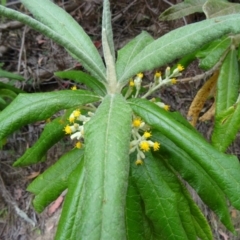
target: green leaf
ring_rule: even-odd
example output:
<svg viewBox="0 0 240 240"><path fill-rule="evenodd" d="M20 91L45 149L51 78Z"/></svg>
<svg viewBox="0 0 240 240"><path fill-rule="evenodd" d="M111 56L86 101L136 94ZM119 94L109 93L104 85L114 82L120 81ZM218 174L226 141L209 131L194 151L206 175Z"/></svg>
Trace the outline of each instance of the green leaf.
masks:
<svg viewBox="0 0 240 240"><path fill-rule="evenodd" d="M106 90L104 85L95 78L84 72L80 71L72 70L67 71L55 72L54 75L58 77L72 80L78 83L83 83L92 90L92 91L101 96L105 96L106 94Z"/></svg>
<svg viewBox="0 0 240 240"><path fill-rule="evenodd" d="M14 87L9 84L4 83L0 82L0 89L8 89L16 93L24 93L24 91L20 89Z"/></svg>
<svg viewBox="0 0 240 240"><path fill-rule="evenodd" d="M219 73L217 84L216 108L216 116L217 116L223 111L227 109L232 106L236 102L238 97L239 81L239 70L237 56L237 50L233 49L232 49L225 58Z"/></svg>
<svg viewBox="0 0 240 240"><path fill-rule="evenodd" d="M178 201L177 202L178 212L181 219L182 224L188 238L189 239L196 239L197 237L202 237L202 239L211 239L213 238L210 227L200 210L192 199L189 193L186 188L183 184L179 179L178 175L174 172L168 164L168 157L158 154L158 160L152 159L155 160L161 173L161 175L171 188L177 196ZM202 230L198 235L198 226L201 226ZM195 230L195 224L198 224L197 228ZM177 160L179 161L179 159L174 159Z"/></svg>
<svg viewBox="0 0 240 240"><path fill-rule="evenodd" d="M182 178L188 182L193 189L195 189L198 194L206 205L207 205L215 212L222 222L230 231L234 231L234 228L232 224L225 196L221 189L208 173L193 159L183 150L174 144L174 143L159 132L153 131L152 139L155 141L160 142L161 146L160 151L155 153L156 156L164 157L169 164L180 174Z"/></svg>
<svg viewBox="0 0 240 240"><path fill-rule="evenodd" d="M203 7L203 11L205 14L207 18L214 18L220 16L224 16L224 15L240 13L240 4L238 3L231 3L227 1L211 0L207 0Z"/></svg>
<svg viewBox="0 0 240 240"><path fill-rule="evenodd" d="M240 109L238 105L234 106L238 98L239 82L240 77L239 73L239 69L237 55L237 50L232 49L225 58L220 71L217 84L216 108L215 121L214 127L212 135L212 144L219 150L224 152L227 148L232 142L235 138L240 126L238 114Z"/></svg>
<svg viewBox="0 0 240 240"><path fill-rule="evenodd" d="M0 96L6 99L7 98L11 99L12 101L15 97L16 99L17 94L13 91L8 89L0 89Z"/></svg>
<svg viewBox="0 0 240 240"><path fill-rule="evenodd" d="M120 79L125 70L128 66L132 59L144 48L149 44L153 42L154 41L153 37L149 34L147 32L143 31L143 32L133 39L126 44L123 48L118 51L118 56L116 64L117 78L118 79Z"/></svg>
<svg viewBox="0 0 240 240"><path fill-rule="evenodd" d="M83 197L82 191L83 191L84 180L85 174L85 170L83 166L84 165L84 161L83 156L80 162L80 163L72 173L69 179L68 184L68 190L64 203L56 234L54 239L57 240L67 240L65 239L71 240L80 239L78 232L79 222L80 224L81 211L80 204Z"/></svg>
<svg viewBox="0 0 240 240"><path fill-rule="evenodd" d="M0 15L13 19L17 20L23 23L48 37L64 47L73 57L77 58L86 69L95 77L102 82L106 82L106 72L105 67L100 56L97 51L94 45L86 34L83 30L75 21L72 17L59 7L48 0L39 1L35 0L24 0L24 4L32 11L41 22L34 19L26 15L16 11L0 6Z"/></svg>
<svg viewBox="0 0 240 240"><path fill-rule="evenodd" d="M229 37L227 37L223 39L212 43L207 49L203 50L203 52L200 51L196 56L202 58L199 65L202 69L207 70L212 68L219 60L224 53L230 48L231 44L231 38Z"/></svg>
<svg viewBox="0 0 240 240"><path fill-rule="evenodd" d="M240 26L238 23L240 20L240 14L236 14L213 19L205 20L198 23L191 24L172 31L148 45L138 54L131 61L119 80L123 85L127 83L128 79L134 75L139 72L153 69L164 65L178 58L197 50L205 44L218 38L229 33L235 34L240 32Z"/></svg>
<svg viewBox="0 0 240 240"><path fill-rule="evenodd" d="M68 179L70 175L80 162L82 158L84 151L80 149L73 149L67 153L62 156L57 162L50 167L43 173L36 178L28 187L27 190L35 194L36 195L33 201L34 208L38 212L43 212L44 208L57 198L61 193L63 191L67 188Z"/></svg>
<svg viewBox="0 0 240 240"><path fill-rule="evenodd" d="M129 144L130 138L132 113L130 108L121 95L116 95L112 94L106 96L93 117L85 126L85 163L86 175L83 194L83 200L81 203L82 215L80 225L78 230L79 232L78 239L113 239L120 240L126 238L124 209L126 200L127 186L129 171Z"/></svg>
<svg viewBox="0 0 240 240"><path fill-rule="evenodd" d="M186 214L186 209L178 209L179 199L175 189L172 189L171 182L167 181L166 180L163 175L163 170L160 169L157 162L151 155L152 154L148 154L144 160L144 164L140 166L134 166L134 161L132 161L132 175L135 182L137 186L144 203L145 209L145 213L152 223L154 229L155 239L170 239L168 240L176 239L180 240L181 239L194 239L192 236L188 236L184 228L185 223L183 223L181 218L179 215L179 211L185 210ZM171 174L168 171L167 174Z"/></svg>
<svg viewBox="0 0 240 240"><path fill-rule="evenodd" d="M107 40L110 50L110 52L112 56L113 62L115 62L115 51L113 39L112 25L111 12L110 8L110 4L108 0L104 0L103 3L102 23L102 29L105 29L106 33L106 36Z"/></svg>
<svg viewBox="0 0 240 240"><path fill-rule="evenodd" d="M18 167L27 166L42 161L42 159L50 148L56 143L62 139L65 135L64 128L67 123L60 118L56 118L56 119L46 125L40 137L34 145L30 148L25 151L24 155L17 160L13 165L13 166Z"/></svg>
<svg viewBox="0 0 240 240"><path fill-rule="evenodd" d="M207 0L197 0L199 1L194 0L190 0L186 1L179 3L172 6L166 10L160 15L159 19L163 21L167 21L181 18L188 15L198 12L202 12L203 11L202 8L204 4Z"/></svg>
<svg viewBox="0 0 240 240"><path fill-rule="evenodd" d="M92 102L99 101L100 98L96 95L90 92L82 90L70 91L72 90L64 90L62 91L46 93L23 94L19 94L9 106L3 110L0 114L0 139L1 139L10 134L16 130L27 124L37 121L41 120L45 120L60 110L75 107Z"/></svg>
<svg viewBox="0 0 240 240"><path fill-rule="evenodd" d="M3 70L0 68L0 78L5 78L14 79L22 81L26 80L21 76L17 74L14 74L10 72Z"/></svg>
<svg viewBox="0 0 240 240"><path fill-rule="evenodd" d="M125 218L126 224L126 233L127 239L131 240L132 239L138 239L140 240L151 239L152 234L152 229L148 226L146 218L146 216L144 216L142 199L137 189L131 176L129 178L128 184L128 188L126 202Z"/></svg>
<svg viewBox="0 0 240 240"><path fill-rule="evenodd" d="M240 201L239 197L240 191L240 167L238 159L234 156L223 154L214 148L201 137L193 131L192 131L175 121L168 112L160 108L155 104L146 100L140 99L131 99L129 102L134 112L143 119L151 126L159 131L181 148L203 168L207 172L223 191L235 208L240 209Z"/></svg>

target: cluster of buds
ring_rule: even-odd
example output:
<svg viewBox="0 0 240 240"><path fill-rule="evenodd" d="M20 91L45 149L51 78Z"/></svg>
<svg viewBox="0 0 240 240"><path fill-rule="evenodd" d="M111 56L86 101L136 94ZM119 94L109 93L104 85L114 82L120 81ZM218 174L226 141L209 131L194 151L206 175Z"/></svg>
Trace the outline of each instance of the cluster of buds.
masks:
<svg viewBox="0 0 240 240"><path fill-rule="evenodd" d="M68 119L69 123L69 124L65 126L64 130L66 134L69 134L71 139L76 139L77 141L76 145L74 146L77 148L82 148L82 143L83 142L79 141L84 139L84 124L89 121L94 114L95 113L89 112L87 114L88 116L81 114L81 112L78 108L77 110L74 110L70 115Z"/></svg>
<svg viewBox="0 0 240 240"><path fill-rule="evenodd" d="M170 85L178 83L177 82L177 77L181 76L181 71L185 70L184 69L184 67L180 64L178 64L176 68L171 71L170 67L167 67L165 71L165 75L163 79L162 74L160 71L157 71L154 76L153 83L152 81L149 85L148 84L149 88L146 94L141 97L141 98L145 98L147 97L155 91L160 88L166 85ZM136 89L135 98L138 97L139 92L141 88L142 84L143 73L138 73L135 77L134 79L130 79L129 84L129 88L126 94L125 98L128 98L131 94L134 86Z"/></svg>
<svg viewBox="0 0 240 240"><path fill-rule="evenodd" d="M150 131L149 132L149 127L147 126L145 122L144 122L138 117L134 117L132 124L132 132L131 132L133 140L130 143L130 153L132 153L135 151L137 151L137 159L135 163L137 165L142 165L143 163L143 159L145 158L145 154L144 153L149 151L151 148L155 151L159 150L160 146L160 143L151 141L150 138L152 135Z"/></svg>

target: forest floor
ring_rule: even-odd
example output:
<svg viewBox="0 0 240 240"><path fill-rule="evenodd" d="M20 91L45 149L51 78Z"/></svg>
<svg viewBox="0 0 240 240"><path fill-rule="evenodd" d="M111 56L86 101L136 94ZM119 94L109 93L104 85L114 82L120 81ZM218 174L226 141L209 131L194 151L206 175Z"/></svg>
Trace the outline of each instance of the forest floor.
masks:
<svg viewBox="0 0 240 240"><path fill-rule="evenodd" d="M33 195L26 191L28 184L36 177L56 161L66 151L73 147L67 138L63 140L49 151L45 161L26 168L16 168L12 167L13 162L23 154L39 137L46 123L42 121L24 127L9 137L5 145L0 150L0 240L54 240L54 235L61 210L62 197L53 203L40 214L36 213L32 206ZM64 49L42 35L18 22L1 18L0 23L0 63L4 64L3 69L23 76L27 80L14 82L15 86L29 92L45 92L69 89L74 84L70 81L54 77L54 72L68 69L81 70L81 65L72 58ZM185 18L174 21L166 22L159 21L159 15L172 5L182 1L177 0L122 0L116 1L111 1L113 31L116 50L120 49L131 39L143 31L149 32L154 38L158 38L172 30L204 19L204 14L195 14ZM55 0L54 2L67 11L83 28L91 37L96 47L101 51L101 24L102 0ZM165 103L171 106L171 111L180 111L182 115L186 116L189 107L197 91L205 79L197 82L180 84L161 90L157 94ZM240 240L240 235L234 236L223 227L216 217L200 200L193 192L194 196L212 227L215 239L232 240ZM212 129L212 121L197 124L197 128L208 140ZM197 60L183 73L183 77L191 77L203 72L198 67ZM19 1L8 0L7 7L29 14ZM240 217L237 211L230 209L237 233L240 233ZM239 137L228 150L240 157ZM152 76L153 72L146 72L143 79L147 82ZM9 82L9 79L0 78L0 81ZM207 108L211 105L209 101Z"/></svg>

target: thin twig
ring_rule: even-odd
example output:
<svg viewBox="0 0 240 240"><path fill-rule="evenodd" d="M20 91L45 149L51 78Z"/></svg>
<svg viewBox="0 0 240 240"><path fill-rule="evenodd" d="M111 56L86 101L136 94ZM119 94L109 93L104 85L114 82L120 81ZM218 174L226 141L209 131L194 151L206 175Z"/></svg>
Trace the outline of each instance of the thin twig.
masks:
<svg viewBox="0 0 240 240"><path fill-rule="evenodd" d="M28 26L25 26L22 34L21 49L20 47L18 62L17 72L19 73L20 72L22 56L24 50L25 52L24 44L25 46L25 38L27 27Z"/></svg>

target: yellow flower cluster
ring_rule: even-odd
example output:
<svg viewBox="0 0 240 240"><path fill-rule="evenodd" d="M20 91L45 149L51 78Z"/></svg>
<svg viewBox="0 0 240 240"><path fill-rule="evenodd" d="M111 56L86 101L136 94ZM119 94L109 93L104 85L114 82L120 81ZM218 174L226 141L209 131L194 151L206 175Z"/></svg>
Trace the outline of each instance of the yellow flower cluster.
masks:
<svg viewBox="0 0 240 240"><path fill-rule="evenodd" d="M83 146L82 142L79 141L84 139L84 124L90 120L91 116L95 115L91 112L88 112L88 116L81 114L81 112L79 109L75 109L70 115L68 119L69 123L64 128L65 133L69 135L70 135L71 140L76 139L78 140L76 144L75 145L76 148L82 148Z"/></svg>
<svg viewBox="0 0 240 240"><path fill-rule="evenodd" d="M142 119L138 117L134 117L132 123L132 136L133 140L130 143L130 153L137 151L137 159L135 163L137 165L142 165L143 163L143 159L145 158L145 154L143 153L150 151L151 147L154 151L158 151L160 147L160 143L149 140L151 138L152 134L149 130L149 128L145 123L145 122L141 120ZM143 134L140 133L144 132L143 133Z"/></svg>

